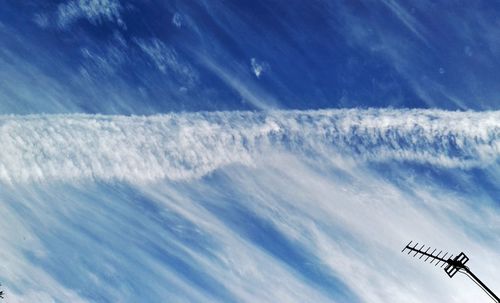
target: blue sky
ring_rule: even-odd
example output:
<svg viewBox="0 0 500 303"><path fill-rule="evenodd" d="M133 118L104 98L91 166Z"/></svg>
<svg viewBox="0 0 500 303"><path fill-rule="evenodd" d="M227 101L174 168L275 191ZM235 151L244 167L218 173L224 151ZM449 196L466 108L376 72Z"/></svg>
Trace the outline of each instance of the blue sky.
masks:
<svg viewBox="0 0 500 303"><path fill-rule="evenodd" d="M489 1L220 1L137 1L109 0L18 1L0 0L0 280L8 302L483 302L489 299L464 276L448 279L443 271L399 253L410 239L458 254L461 250L470 256L470 268L493 288L498 275L499 192L500 118L496 72L499 68L499 6Z"/></svg>
<svg viewBox="0 0 500 303"><path fill-rule="evenodd" d="M488 1L446 2L422 1L396 2L290 1L285 4L279 1L121 1L74 0L35 2L5 1L2 11L2 90L3 98L9 100L1 109L4 113L68 112L111 113L147 113L179 111L287 108L297 109L343 107L435 107L447 109L495 109L498 103L495 72L498 68L497 7Z"/></svg>

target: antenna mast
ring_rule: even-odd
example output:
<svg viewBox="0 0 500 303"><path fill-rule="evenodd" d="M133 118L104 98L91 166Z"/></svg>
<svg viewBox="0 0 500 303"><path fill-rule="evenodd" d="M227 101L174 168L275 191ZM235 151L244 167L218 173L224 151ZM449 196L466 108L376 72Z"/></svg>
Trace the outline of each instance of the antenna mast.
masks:
<svg viewBox="0 0 500 303"><path fill-rule="evenodd" d="M441 263L441 268L445 265L444 270L451 279L457 272L462 273L466 275L473 281L496 302L500 303L500 298L490 289L476 276L471 272L469 268L465 265L469 259L463 252L453 258L453 255L450 255L447 259L448 252L441 256L442 251L436 254L435 255L436 250L435 248L432 252L428 252L432 249L428 246L426 250L423 244L419 249L419 242L412 246L411 247L412 241L403 248L402 252L408 250L408 254L414 253L413 257L420 256L419 259L425 257L424 262L431 258L430 265L436 260L435 266Z"/></svg>

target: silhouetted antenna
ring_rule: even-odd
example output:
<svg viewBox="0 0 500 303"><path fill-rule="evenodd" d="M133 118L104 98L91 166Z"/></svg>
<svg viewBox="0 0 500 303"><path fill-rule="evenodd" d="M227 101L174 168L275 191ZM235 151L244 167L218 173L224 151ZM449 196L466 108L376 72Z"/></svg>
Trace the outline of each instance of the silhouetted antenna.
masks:
<svg viewBox="0 0 500 303"><path fill-rule="evenodd" d="M432 250L432 252L429 252L431 248L428 246L426 250L424 245L419 246L419 243L417 243L412 246L413 241L411 241L403 248L402 252L408 250L408 254L413 253L413 257L420 256L419 259L422 259L422 257L426 257L424 260L425 263L428 259L431 259L430 264L436 261L435 266L441 263L441 267L445 266L444 270L451 279L457 272L462 273L466 275L480 287L484 291L496 302L500 303L500 298L493 293L479 278L475 276L465 264L468 262L469 258L462 252L458 255L453 258L453 255L451 255L447 258L445 257L449 254L447 252L441 256L442 251L436 254L435 255L436 249Z"/></svg>

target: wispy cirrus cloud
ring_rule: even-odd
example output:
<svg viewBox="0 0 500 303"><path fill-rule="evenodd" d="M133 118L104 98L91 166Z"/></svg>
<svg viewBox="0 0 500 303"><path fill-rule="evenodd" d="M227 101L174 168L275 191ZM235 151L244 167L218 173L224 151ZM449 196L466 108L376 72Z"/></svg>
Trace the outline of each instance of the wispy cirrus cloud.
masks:
<svg viewBox="0 0 500 303"><path fill-rule="evenodd" d="M132 39L135 43L154 64L157 69L164 74L173 73L187 85L192 86L198 81L198 74L190 64L183 61L178 54L176 50L172 47L167 46L164 42L156 38L144 39L136 38Z"/></svg>
<svg viewBox="0 0 500 303"><path fill-rule="evenodd" d="M139 296L143 302L157 302L165 298L195 302L326 302L440 302L444 301L459 302L481 298L484 294L465 278L448 279L442 271L400 253L401 247L411 238L453 252L463 250L472 257L470 263L486 282L495 281L499 274L491 264L497 262L498 242L483 240L498 234L500 215L481 188L471 203L469 195L459 195L460 191L429 180L402 165L390 171L397 174L391 178L364 165L350 166L341 159L322 160L312 165L309 156L288 154L274 150L252 166L238 165L227 166L204 178L172 181L166 180L145 184L125 184L118 182L75 182L71 180L3 186L0 219L3 265L0 276L13 302L70 300L76 302L94 302L96 297L112 301L132 302ZM451 170L456 178L468 178L468 171ZM470 179L462 184L465 190L475 186Z"/></svg>
<svg viewBox="0 0 500 303"><path fill-rule="evenodd" d="M87 19L91 24L97 25L103 22L113 22L124 28L125 24L122 19L121 14L124 9L119 0L71 0L67 2L60 4L57 9L57 23L60 27L64 28L81 19Z"/></svg>

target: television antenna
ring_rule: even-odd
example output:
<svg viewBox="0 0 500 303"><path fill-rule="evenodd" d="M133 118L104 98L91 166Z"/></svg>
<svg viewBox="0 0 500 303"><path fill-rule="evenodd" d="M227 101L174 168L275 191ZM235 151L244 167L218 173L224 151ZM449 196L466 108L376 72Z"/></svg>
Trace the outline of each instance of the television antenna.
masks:
<svg viewBox="0 0 500 303"><path fill-rule="evenodd" d="M465 264L468 262L469 258L462 252L454 257L452 255L448 256L448 252L442 255L443 251L441 250L436 254L437 249L433 249L430 253L431 247L426 247L422 244L420 248L418 243L411 246L413 241L411 241L403 248L402 252L408 250L408 254L414 253L413 257L419 256L419 260L425 257L424 262L430 259L430 265L436 260L435 266L441 264L440 267L444 267L446 274L451 278L458 272L466 275L474 282L497 303L500 303L500 298L490 289L475 275L469 269Z"/></svg>

